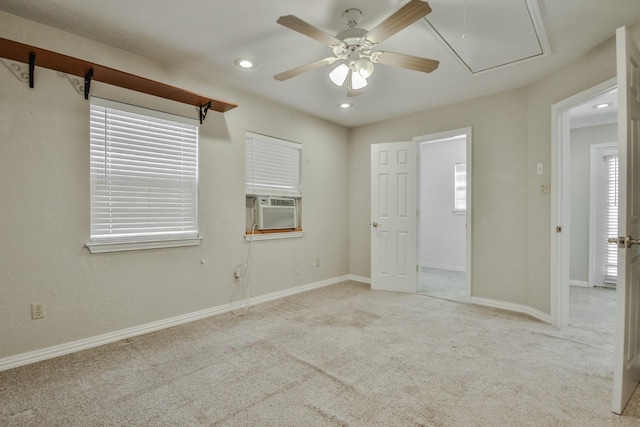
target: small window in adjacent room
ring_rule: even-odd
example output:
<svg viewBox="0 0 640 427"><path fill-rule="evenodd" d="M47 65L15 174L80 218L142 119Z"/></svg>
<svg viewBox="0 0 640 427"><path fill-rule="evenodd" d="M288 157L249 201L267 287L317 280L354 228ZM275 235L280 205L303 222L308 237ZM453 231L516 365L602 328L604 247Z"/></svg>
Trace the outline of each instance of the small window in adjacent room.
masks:
<svg viewBox="0 0 640 427"><path fill-rule="evenodd" d="M466 213L466 163L459 163L454 165L454 213Z"/></svg>
<svg viewBox="0 0 640 427"><path fill-rule="evenodd" d="M197 121L182 117L93 97L91 101L90 124L90 192L91 198L90 243L86 244L92 253L196 245L200 242L198 219L198 130Z"/></svg>
<svg viewBox="0 0 640 427"><path fill-rule="evenodd" d="M606 207L605 216L606 220L605 227L607 238L612 239L618 238L618 157L616 153L612 155L605 155L604 159L606 171ZM603 240L605 247L605 262L604 283L611 285L615 285L617 281L617 272L618 250L617 245L608 244Z"/></svg>
<svg viewBox="0 0 640 427"><path fill-rule="evenodd" d="M263 234L301 232L301 181L300 177L302 144L251 132L246 132L246 163L245 167L246 197L246 234Z"/></svg>

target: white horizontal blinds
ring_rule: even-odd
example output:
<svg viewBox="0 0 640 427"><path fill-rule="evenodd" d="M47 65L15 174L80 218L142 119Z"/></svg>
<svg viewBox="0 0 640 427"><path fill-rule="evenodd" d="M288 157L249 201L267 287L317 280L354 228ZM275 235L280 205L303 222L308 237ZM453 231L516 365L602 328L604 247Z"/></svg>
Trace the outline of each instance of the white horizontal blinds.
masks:
<svg viewBox="0 0 640 427"><path fill-rule="evenodd" d="M198 166L198 127L188 119L176 117L179 121L167 119L168 115L108 101L92 98L90 121L91 226L91 242L111 242L189 238L198 237L197 188Z"/></svg>
<svg viewBox="0 0 640 427"><path fill-rule="evenodd" d="M299 197L301 193L300 166L302 145L301 144L262 135L246 132L246 163L245 167L246 187L246 193L254 195L273 195Z"/></svg>
<svg viewBox="0 0 640 427"><path fill-rule="evenodd" d="M618 234L618 155L609 155L604 158L605 163L606 185L606 232L607 238L617 238ZM611 283L615 284L617 279L617 260L618 250L617 245L610 244L603 242L606 246L605 269L605 283Z"/></svg>
<svg viewBox="0 0 640 427"><path fill-rule="evenodd" d="M466 210L466 163L454 164L454 210Z"/></svg>

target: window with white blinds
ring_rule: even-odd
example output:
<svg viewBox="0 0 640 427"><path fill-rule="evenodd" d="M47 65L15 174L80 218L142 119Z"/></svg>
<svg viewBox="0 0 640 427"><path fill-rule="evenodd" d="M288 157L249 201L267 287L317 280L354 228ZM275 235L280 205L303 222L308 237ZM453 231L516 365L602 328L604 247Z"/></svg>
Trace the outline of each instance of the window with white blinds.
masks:
<svg viewBox="0 0 640 427"><path fill-rule="evenodd" d="M454 165L454 211L461 212L466 211L466 163L460 163Z"/></svg>
<svg viewBox="0 0 640 427"><path fill-rule="evenodd" d="M198 214L198 126L195 120L92 97L90 117L90 172L91 206L90 234L92 243L119 243L137 241L163 241L195 238L199 236Z"/></svg>
<svg viewBox="0 0 640 427"><path fill-rule="evenodd" d="M302 144L262 135L246 131L246 163L245 167L246 189L246 195L271 195L295 197L301 197L301 188L300 169Z"/></svg>
<svg viewBox="0 0 640 427"><path fill-rule="evenodd" d="M607 238L617 238L618 234L618 155L608 155L604 157L605 164L606 184L606 232ZM615 284L617 279L617 260L618 250L617 245L608 244L605 241L606 249L604 279L605 283L611 283Z"/></svg>

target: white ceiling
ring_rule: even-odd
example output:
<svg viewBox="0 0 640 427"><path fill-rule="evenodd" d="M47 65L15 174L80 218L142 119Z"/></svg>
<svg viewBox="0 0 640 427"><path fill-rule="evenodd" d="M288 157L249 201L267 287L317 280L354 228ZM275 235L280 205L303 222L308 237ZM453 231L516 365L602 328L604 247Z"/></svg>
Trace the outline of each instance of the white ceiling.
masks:
<svg viewBox="0 0 640 427"><path fill-rule="evenodd" d="M552 54L473 75L451 54L424 20L418 21L382 43L380 49L440 60L440 67L430 74L378 65L370 83L354 101L354 108L342 110L336 106L347 99L344 89L333 86L327 77L331 67L316 70L283 82L273 80L272 75L330 55L329 47L277 24L278 16L292 14L331 34L336 34L346 28L341 18L342 12L349 8L357 8L364 12L360 27L371 29L400 7L407 0L234 0L225 2L205 0L113 0L97 2L82 0L1 0L0 10L30 19L151 58L202 73L222 84L229 85L307 112L345 126L353 127L528 84L569 62L614 35L617 27L640 22L640 0L538 0L540 15ZM495 36L492 31L516 13L510 4L535 0L430 0L433 12L427 17L448 39L455 39L465 16L459 16L466 3L467 38L481 52L517 50L517 37ZM233 64L237 57L249 57L259 62L255 70L240 70ZM215 98L217 93L202 93ZM482 65L483 56L477 59Z"/></svg>
<svg viewBox="0 0 640 427"><path fill-rule="evenodd" d="M576 106L569 110L570 124L571 129L605 124L617 123L618 103L618 90L616 88L595 97L581 104ZM597 105L608 104L603 108L596 108Z"/></svg>

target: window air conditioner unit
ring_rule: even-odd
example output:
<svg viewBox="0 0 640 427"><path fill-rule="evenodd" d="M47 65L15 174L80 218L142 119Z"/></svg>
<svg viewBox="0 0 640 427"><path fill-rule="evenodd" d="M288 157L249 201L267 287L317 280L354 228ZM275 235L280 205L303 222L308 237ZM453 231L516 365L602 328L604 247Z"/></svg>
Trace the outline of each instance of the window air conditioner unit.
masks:
<svg viewBox="0 0 640 427"><path fill-rule="evenodd" d="M258 197L258 201L257 217L258 223L257 230L276 229L289 229L296 228L297 222L297 216L296 199L292 198Z"/></svg>

